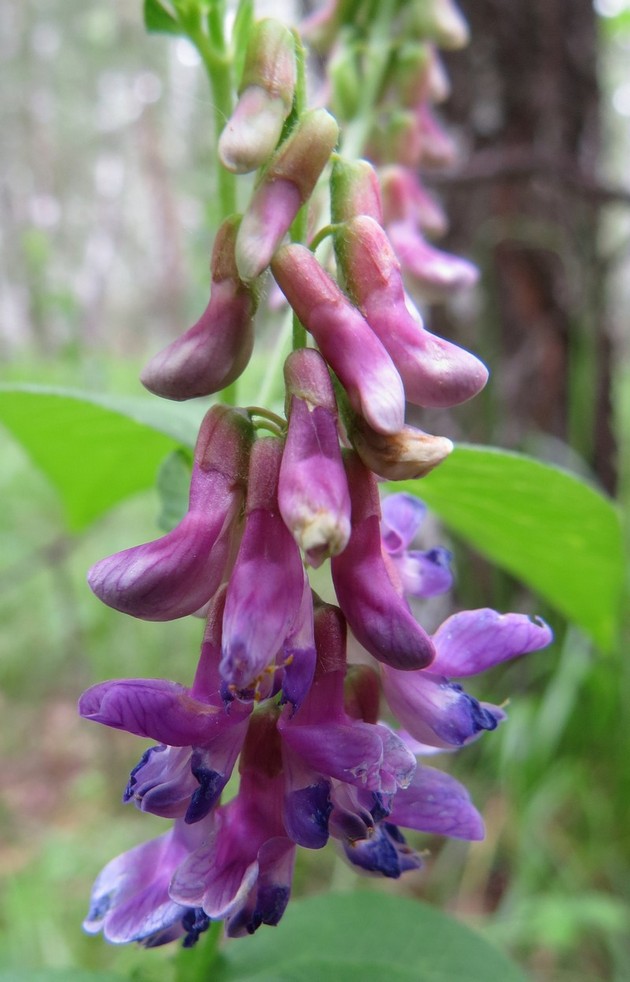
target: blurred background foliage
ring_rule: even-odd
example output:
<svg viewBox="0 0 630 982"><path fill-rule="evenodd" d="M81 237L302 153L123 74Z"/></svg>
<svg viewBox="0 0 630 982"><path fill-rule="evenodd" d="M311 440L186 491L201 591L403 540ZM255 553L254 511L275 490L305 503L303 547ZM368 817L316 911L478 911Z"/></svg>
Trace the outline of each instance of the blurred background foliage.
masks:
<svg viewBox="0 0 630 982"><path fill-rule="evenodd" d="M440 114L462 148L457 170L428 177L452 220L444 246L476 260L483 275L475 295L427 312L428 326L478 352L493 369L489 389L470 406L422 416L422 428L452 437L524 450L589 477L628 509L630 402L627 313L630 303L630 127L630 7L619 0L510 0L461 0L473 33L470 47L447 58L453 89ZM211 105L203 73L186 41L145 35L140 1L4 0L0 7L0 189L0 350L3 381L34 381L139 396L138 373L146 358L195 319L207 301L209 256L213 234ZM138 623L100 605L85 586L86 567L105 554L154 536L161 505L155 492L134 496L80 535L68 533L57 496L18 445L3 431L0 476L0 637L2 782L0 786L0 969L103 968L151 979L169 953L112 949L80 932L93 877L109 858L162 828L160 822L119 804L126 774L142 752L136 739L79 721L74 706L81 689L102 678L140 674L189 680L202 628L194 619L168 624ZM498 702L510 697L509 724L448 762L484 812L489 832L483 844L429 841L426 872L397 884L363 881L361 887L422 897L466 920L513 953L539 982L629 979L630 773L628 630L606 657L554 613L555 647L492 672L478 694ZM455 541L458 580L453 603L458 607L485 605L550 614L522 586ZM356 878L329 849L299 858L295 894L354 886ZM253 370L254 388L265 369L264 357Z"/></svg>

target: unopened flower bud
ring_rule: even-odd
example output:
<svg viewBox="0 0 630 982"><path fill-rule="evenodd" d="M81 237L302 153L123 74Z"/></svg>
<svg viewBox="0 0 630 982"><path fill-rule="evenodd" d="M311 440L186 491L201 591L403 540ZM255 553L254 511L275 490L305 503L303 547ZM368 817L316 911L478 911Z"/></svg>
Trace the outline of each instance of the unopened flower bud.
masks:
<svg viewBox="0 0 630 982"><path fill-rule="evenodd" d="M383 479L393 481L421 478L442 462L453 451L453 444L448 438L430 435L407 424L397 435L383 435L371 429L361 417L354 415L348 429L348 436L354 448L367 468Z"/></svg>
<svg viewBox="0 0 630 982"><path fill-rule="evenodd" d="M422 0L410 5L411 22L409 27L421 37L435 42L439 47L450 50L460 49L468 43L469 37L469 31L468 26L461 12L453 0Z"/></svg>
<svg viewBox="0 0 630 982"><path fill-rule="evenodd" d="M341 223L359 215L368 215L380 223L382 219L381 195L378 175L368 160L350 160L337 156L334 161L331 177L331 216L333 223Z"/></svg>
<svg viewBox="0 0 630 982"><path fill-rule="evenodd" d="M390 577L382 552L380 526L380 501L375 477L365 468L355 453L349 452L345 458L352 508L352 532L345 550L331 560L332 577L339 604L357 640L378 660L393 667L407 671L425 667L431 663L436 653L428 636L413 616L407 603Z"/></svg>
<svg viewBox="0 0 630 982"><path fill-rule="evenodd" d="M383 345L359 311L349 302L335 282L328 276L308 248L293 243L280 249L272 262L272 271L279 285L303 324L315 339L323 355L343 385L353 408L364 417L373 428L382 433L397 433L404 424L405 397L402 382L393 362Z"/></svg>
<svg viewBox="0 0 630 982"><path fill-rule="evenodd" d="M418 130L418 137L420 148L420 155L418 163L428 167L447 167L453 164L457 155L457 149L454 141L439 122L427 104L421 104L416 110L415 117Z"/></svg>
<svg viewBox="0 0 630 982"><path fill-rule="evenodd" d="M362 81L357 60L356 50L344 45L339 45L334 49L328 62L327 71L327 77L331 90L330 102L331 108L336 117L342 120L351 120L356 114L360 105Z"/></svg>
<svg viewBox="0 0 630 982"><path fill-rule="evenodd" d="M154 356L142 372L141 380L147 389L164 398L182 400L206 396L221 390L239 377L249 362L253 346L253 318L257 303L256 291L241 281L236 270L234 250L240 217L234 216L225 220L218 231L214 243L211 263L212 277L211 297L206 309L197 322L180 337Z"/></svg>
<svg viewBox="0 0 630 982"><path fill-rule="evenodd" d="M91 568L87 578L91 589L103 602L116 609L142 619L160 621L178 618L195 612L213 596L220 584L230 552L234 523L242 505L245 475L252 436L251 424L243 412L216 405L205 415L196 444L188 511L183 520L168 534L154 541L125 550L102 560Z"/></svg>
<svg viewBox="0 0 630 982"><path fill-rule="evenodd" d="M285 378L290 401L288 430L279 477L278 503L284 521L311 565L317 568L329 555L335 555L344 549L350 533L350 502L338 438L336 405L331 380L324 360L316 350L303 348L292 353L285 364Z"/></svg>
<svg viewBox="0 0 630 982"><path fill-rule="evenodd" d="M273 255L305 201L309 198L338 138L339 130L335 119L325 109L314 109L304 113L289 136L276 152L262 178L243 217L236 241L236 262L240 277L247 282L256 278L269 264Z"/></svg>
<svg viewBox="0 0 630 982"><path fill-rule="evenodd" d="M415 42L404 45L398 54L392 72L391 82L395 92L397 105L406 108L414 109L428 97L429 68L431 59L431 50L428 44Z"/></svg>
<svg viewBox="0 0 630 982"><path fill-rule="evenodd" d="M222 658L220 668L222 678L241 692L256 688L266 669L272 667L300 612L304 589L304 573L298 548L278 512L277 489L282 450L282 442L273 436L255 441L251 454L244 533L228 585L223 623Z"/></svg>
<svg viewBox="0 0 630 982"><path fill-rule="evenodd" d="M397 165L391 165L379 170L379 176L383 207L383 224L388 230L391 223L406 222L413 229L419 227L431 235L440 236L447 230L447 219L444 211L437 201L428 193L413 170ZM376 214L371 216L377 218Z"/></svg>
<svg viewBox="0 0 630 982"><path fill-rule="evenodd" d="M394 222L388 226L387 232L392 246L399 260L410 288L424 303L442 302L458 291L469 289L477 283L479 276L478 268L467 260L438 249L425 240L408 222Z"/></svg>
<svg viewBox="0 0 630 982"><path fill-rule="evenodd" d="M219 157L226 168L235 173L244 173L260 168L274 151L280 137L285 119L291 111L296 80L296 62L294 37L290 30L278 20L266 18L255 24L248 45L237 105L219 140Z"/></svg>
<svg viewBox="0 0 630 982"><path fill-rule="evenodd" d="M374 129L371 135L369 149L371 158L378 164L388 163L393 160L406 167L417 168L420 164L422 157L422 139L417 112L410 110L397 110L390 114L385 125Z"/></svg>
<svg viewBox="0 0 630 982"><path fill-rule="evenodd" d="M426 331L407 309L399 262L386 233L378 223L366 216L360 216L344 224L336 234L337 255L349 292L358 304L369 325L387 349L399 371L405 387L406 399L416 405L435 408L456 405L473 397L484 387L488 374L486 367L472 354Z"/></svg>

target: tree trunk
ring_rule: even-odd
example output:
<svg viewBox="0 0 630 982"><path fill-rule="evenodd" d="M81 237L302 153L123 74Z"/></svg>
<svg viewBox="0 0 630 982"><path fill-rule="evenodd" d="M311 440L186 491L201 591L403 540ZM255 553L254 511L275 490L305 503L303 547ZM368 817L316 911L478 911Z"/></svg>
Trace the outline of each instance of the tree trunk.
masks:
<svg viewBox="0 0 630 982"><path fill-rule="evenodd" d="M610 417L609 385L611 352L603 311L605 269L597 248L600 211L607 198L597 185L596 168L600 146L595 16L591 0L461 0L460 5L471 27L471 46L446 57L453 93L440 110L447 125L453 126L462 143L461 169L454 173L426 180L441 192L452 225L446 247L475 259L482 269L483 310L466 314L450 309L431 311L432 326L483 353L495 376L486 403L482 435L477 420L474 435L511 447L521 447L531 432L547 435L536 451L562 462L564 443L576 451L610 491L615 483L615 450Z"/></svg>

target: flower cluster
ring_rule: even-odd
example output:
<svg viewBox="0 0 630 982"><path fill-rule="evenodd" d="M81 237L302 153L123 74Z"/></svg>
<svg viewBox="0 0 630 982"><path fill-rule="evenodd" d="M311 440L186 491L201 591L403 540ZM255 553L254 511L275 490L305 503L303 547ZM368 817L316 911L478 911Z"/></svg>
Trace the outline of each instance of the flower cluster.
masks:
<svg viewBox="0 0 630 982"><path fill-rule="evenodd" d="M394 219L395 180L410 181L411 169L380 179L369 163L334 157L330 204L336 275L303 244L283 241L301 207L310 199L339 139L337 121L324 109L296 111L296 38L276 21L263 20L252 30L236 107L220 141L220 160L236 174L262 168L246 211L225 220L214 241L210 303L197 323L152 360L141 376L148 389L172 400L211 395L235 381L250 359L261 278L270 270L314 346L298 346L285 362L285 419L264 410L214 404L204 417L195 448L187 513L169 534L99 561L88 574L91 588L104 603L135 617L159 621L197 614L207 621L193 685L161 679L122 679L98 683L82 695L79 712L86 718L154 741L131 772L123 798L142 810L173 821L169 832L110 861L96 881L85 927L115 943L137 941L151 947L179 938L190 947L213 920L224 920L228 936L240 936L279 922L289 900L296 846L316 850L335 838L350 863L369 873L395 878L422 864L399 827L470 840L483 836L483 823L465 788L446 772L418 763L419 753L459 747L502 722L502 708L479 702L454 681L548 644L551 633L544 623L486 609L454 614L431 636L414 617L408 598L436 596L451 587L450 554L443 548L412 549L425 508L410 494L392 494L381 505L377 478L421 477L449 455L451 441L405 425L406 406L453 406L474 396L484 386L488 371L474 355L426 331L402 284L406 253L392 232L422 211L411 193L403 221ZM427 106L437 65L433 54L422 62L422 84L406 80L415 97L408 110L428 149L433 126ZM329 560L337 604L324 603L312 590L307 570ZM347 664L348 631L366 652L360 665ZM222 795L238 766L238 793ZM382 696L396 725L381 721Z"/></svg>

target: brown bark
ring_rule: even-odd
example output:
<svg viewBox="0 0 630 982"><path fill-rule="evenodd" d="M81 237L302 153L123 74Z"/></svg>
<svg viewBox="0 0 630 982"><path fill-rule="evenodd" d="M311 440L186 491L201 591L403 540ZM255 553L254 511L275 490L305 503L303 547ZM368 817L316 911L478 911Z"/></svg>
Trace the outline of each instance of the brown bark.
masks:
<svg viewBox="0 0 630 982"><path fill-rule="evenodd" d="M468 330L493 368L494 423L484 437L507 446L520 447L529 432L542 432L570 445L595 469L602 483L612 491L615 482L614 449L608 393L611 349L603 313L604 264L598 250L598 228L602 207L616 195L599 185L596 170L600 147L595 13L589 0L460 0L461 7L471 26L471 46L448 56L447 65L453 87L451 98L441 108L442 116L461 138L463 163L456 173L428 179L441 193L452 224L447 246L480 261L485 311L475 317L481 324L482 337L475 338L472 324L452 322L453 312L433 311L433 326L466 342Z"/></svg>

